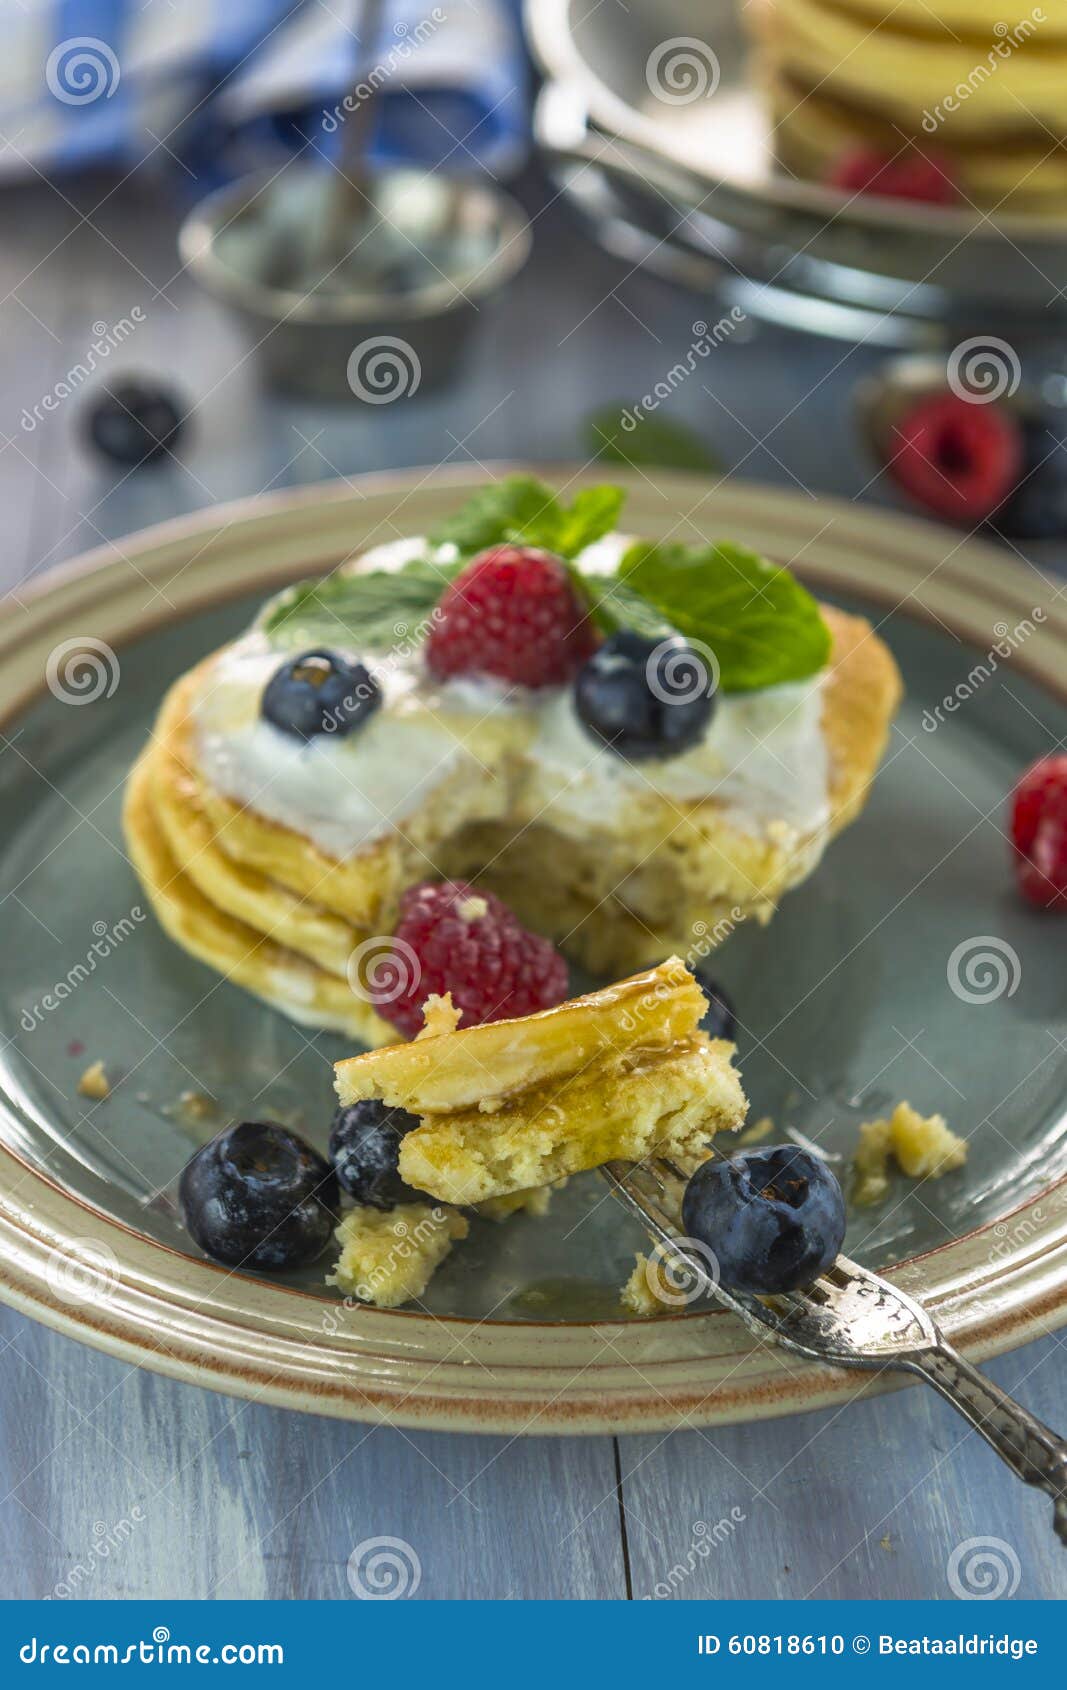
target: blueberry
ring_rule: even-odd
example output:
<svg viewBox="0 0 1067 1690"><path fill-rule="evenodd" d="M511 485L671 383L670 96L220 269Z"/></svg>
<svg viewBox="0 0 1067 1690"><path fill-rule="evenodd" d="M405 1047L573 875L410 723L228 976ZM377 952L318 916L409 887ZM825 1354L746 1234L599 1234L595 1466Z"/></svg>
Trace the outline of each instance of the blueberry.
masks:
<svg viewBox="0 0 1067 1690"><path fill-rule="evenodd" d="M325 649L307 652L281 665L266 685L261 700L261 712L265 719L282 731L308 741L321 733L343 737L366 723L381 704L382 696L378 683L362 663L349 663Z"/></svg>
<svg viewBox="0 0 1067 1690"><path fill-rule="evenodd" d="M273 1122L242 1122L231 1127L196 1152L180 1175L179 1203L188 1230L207 1255L227 1265L269 1269L294 1268L316 1260L327 1245L339 1215L340 1202L336 1176L330 1164L296 1134Z"/></svg>
<svg viewBox="0 0 1067 1690"><path fill-rule="evenodd" d="M184 417L171 393L163 386L145 379L125 378L110 382L95 396L88 417L88 429L91 440L104 455L122 464L137 466L160 458L176 443L184 427Z"/></svg>
<svg viewBox="0 0 1067 1690"><path fill-rule="evenodd" d="M713 1159L701 1164L688 1182L681 1209L685 1234L707 1246L717 1260L720 1281L725 1288L759 1294L783 1293L809 1284L835 1261L844 1238L846 1222L844 1199L835 1176L820 1158L792 1144L740 1153L728 1160Z"/></svg>
<svg viewBox="0 0 1067 1690"><path fill-rule="evenodd" d="M629 629L612 634L583 665L575 681L574 708L586 729L620 755L634 761L675 757L700 743L706 732L715 708L715 681L706 659L679 637L649 639Z"/></svg>
<svg viewBox="0 0 1067 1690"><path fill-rule="evenodd" d="M736 1014L730 999L722 988L699 965L695 970L696 977L708 1001L708 1006L700 1024L711 1038L731 1040L736 1039L737 1023Z"/></svg>
<svg viewBox="0 0 1067 1690"><path fill-rule="evenodd" d="M329 1154L342 1188L360 1204L391 1211L399 1203L430 1200L422 1193L411 1188L401 1179L398 1169L399 1148L403 1136L419 1124L417 1117L400 1108L389 1109L381 1101L368 1099L336 1110L329 1137Z"/></svg>
<svg viewBox="0 0 1067 1690"><path fill-rule="evenodd" d="M1048 426L1048 419L1035 417L1027 420L1023 428L1024 461L1022 474L1015 490L993 515L991 525L1002 534L1019 539L1051 539L1067 535L1067 452L1062 438Z"/></svg>

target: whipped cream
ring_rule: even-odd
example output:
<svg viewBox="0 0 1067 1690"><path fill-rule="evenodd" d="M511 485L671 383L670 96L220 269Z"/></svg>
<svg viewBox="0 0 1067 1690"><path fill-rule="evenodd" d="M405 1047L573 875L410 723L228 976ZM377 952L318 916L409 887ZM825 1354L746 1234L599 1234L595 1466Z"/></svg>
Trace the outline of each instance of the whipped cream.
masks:
<svg viewBox="0 0 1067 1690"><path fill-rule="evenodd" d="M576 715L569 691L559 693L541 710L539 731L526 755L534 771L530 779L536 807L562 831L622 825L628 810L648 793L683 804L714 799L744 828L755 832L772 822L784 822L799 833L820 832L829 820L827 751L821 730L822 697L818 678L749 694L721 696L704 742L689 752L669 760L630 762L593 740Z"/></svg>
<svg viewBox="0 0 1067 1690"><path fill-rule="evenodd" d="M486 677L437 683L426 674L420 647L381 655L336 648L343 657L364 662L382 688L382 705L364 725L348 736L322 735L305 744L260 717L260 695L285 654L263 631L255 630L223 651L207 672L191 713L196 753L202 772L219 792L302 834L331 856L344 858L405 823L435 790L459 778L500 784L499 811L512 811L507 788L521 766L524 810L562 832L583 836L597 828L618 829L652 797L684 804L713 798L739 827L756 834L785 825L800 835L820 835L829 821L827 750L821 729L822 678L720 698L702 744L672 760L630 763L593 739L575 715L570 688L524 691ZM387 543L362 555L358 565L393 570L428 549L415 539ZM610 572L630 541L626 535L610 535L583 553L583 567Z"/></svg>
<svg viewBox="0 0 1067 1690"><path fill-rule="evenodd" d="M416 656L399 661L362 658L383 692L381 707L351 736L323 734L306 743L276 728L260 716L260 698L283 656L261 632L251 633L223 652L209 672L192 709L198 765L214 788L274 821L298 831L330 855L343 858L404 823L440 785L465 771L476 775L483 765L466 743L463 730L508 705L493 681L452 683L445 687L422 687ZM339 654L353 661L360 654L338 648Z"/></svg>

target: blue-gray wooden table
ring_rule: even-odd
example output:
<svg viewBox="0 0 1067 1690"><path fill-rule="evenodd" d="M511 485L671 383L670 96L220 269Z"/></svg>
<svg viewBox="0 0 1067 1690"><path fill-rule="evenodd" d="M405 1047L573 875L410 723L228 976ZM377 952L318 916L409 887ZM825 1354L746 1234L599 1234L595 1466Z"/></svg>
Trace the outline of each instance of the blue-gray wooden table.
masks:
<svg viewBox="0 0 1067 1690"><path fill-rule="evenodd" d="M1062 1596L1066 1582L1046 1500L1023 1490L933 1394L917 1389L820 1414L716 1430L616 1438L510 1440L359 1427L229 1399L138 1371L0 1309L0 1590L6 1596L347 1598L349 1554L366 1539L397 1537L419 1558L418 1598L951 1597L961 1544L995 1538L991 1554L1019 1598ZM179 207L138 176L117 191L109 181L17 187L0 196L2 581L10 586L78 552L177 513L264 490L399 466L587 456L582 420L597 404L640 397L684 354L709 306L592 249L560 206L534 188L536 255L507 296L486 310L464 375L450 390L379 407L298 405L265 395L240 334L180 270L174 246ZM816 492L885 497L849 416L852 384L877 361L873 351L742 327L676 389L666 415L699 427L732 472ZM138 325L110 367L139 368L171 379L195 405L191 436L177 459L128 477L86 452L81 437L84 387L28 428L22 417L78 365L99 328L130 318ZM1052 1334L989 1367L991 1375L1054 1425L1067 1423L1064 1340Z"/></svg>

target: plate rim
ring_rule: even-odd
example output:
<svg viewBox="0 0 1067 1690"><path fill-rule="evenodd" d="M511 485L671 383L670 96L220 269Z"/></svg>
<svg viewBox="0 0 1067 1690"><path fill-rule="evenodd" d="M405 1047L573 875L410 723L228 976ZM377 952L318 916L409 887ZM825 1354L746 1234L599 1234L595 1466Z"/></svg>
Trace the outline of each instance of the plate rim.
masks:
<svg viewBox="0 0 1067 1690"><path fill-rule="evenodd" d="M857 1394L856 1377L813 1364L785 1369L772 1353L758 1355L724 1310L620 1323L508 1323L361 1308L347 1313L345 1333L324 1332L336 1304L200 1262L125 1226L61 1187L7 1145L0 1145L0 1298L46 1324L138 1365L240 1396L347 1418L507 1434L658 1430L782 1414L823 1406ZM0 606L0 656L16 637L38 653L34 685L0 684L0 722L6 722L44 688L41 642L85 603L130 596L129 564L139 557L159 572L198 539L192 562L208 559L169 611L137 619L114 638L119 649L158 626L250 591L249 577L222 573L228 546L255 550L251 530L267 521L301 554L256 577L267 587L328 557L340 557L359 542L361 508L478 486L522 470L569 483L603 479L605 469L564 463L459 465L379 473L246 498L167 520L44 571ZM696 506L751 508L744 526L784 537L824 521L819 540L835 532L834 558L798 560L799 573L925 621L942 621L928 586L936 574L958 596L967 645L977 644L976 610L1016 612L1040 599L1043 577L987 543L893 512L732 479L717 486L707 477L676 472L621 476L633 495L651 487L673 509L706 488ZM1067 1176L996 1220L898 1264L895 1277L908 1289L924 1291L954 1341L972 1357L990 1356L1067 1322ZM1067 695L1049 654L1016 664L1061 698ZM86 1300L56 1293L57 1262L72 1264L94 1291ZM855 551L891 562L890 580L867 579L856 572ZM1050 601L1047 637L1067 632L1067 608ZM302 520L316 510L333 518L310 546ZM979 1266L984 1246L985 1277L968 1289L962 1281ZM503 1381L503 1389L485 1389L483 1367ZM98 1287L100 1254L116 1260ZM867 1378L860 1390L885 1389L889 1380ZM592 1367L595 1387L577 1384Z"/></svg>

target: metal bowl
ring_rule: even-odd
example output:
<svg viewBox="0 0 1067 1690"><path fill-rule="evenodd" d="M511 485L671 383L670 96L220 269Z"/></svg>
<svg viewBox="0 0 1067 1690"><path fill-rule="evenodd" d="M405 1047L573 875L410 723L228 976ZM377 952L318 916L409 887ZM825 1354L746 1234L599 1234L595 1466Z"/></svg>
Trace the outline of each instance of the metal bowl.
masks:
<svg viewBox="0 0 1067 1690"><path fill-rule="evenodd" d="M228 306L246 328L267 381L288 392L318 398L357 398L372 404L439 385L454 373L485 298L522 269L531 248L530 226L519 204L498 189L409 170L378 171L373 181L375 213L364 223L354 211L349 226L337 226L336 172L295 163L283 170L244 178L206 197L185 220L178 240L182 260L207 291Z"/></svg>

